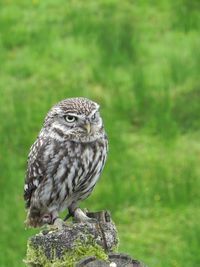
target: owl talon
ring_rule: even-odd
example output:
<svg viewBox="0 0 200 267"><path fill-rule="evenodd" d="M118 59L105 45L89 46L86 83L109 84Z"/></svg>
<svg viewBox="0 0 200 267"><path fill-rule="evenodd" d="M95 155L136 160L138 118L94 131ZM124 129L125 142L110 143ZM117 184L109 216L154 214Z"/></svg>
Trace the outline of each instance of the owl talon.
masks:
<svg viewBox="0 0 200 267"><path fill-rule="evenodd" d="M42 231L41 231L43 235L45 235L49 233L50 232L56 231L58 230L62 230L65 226L66 228L66 225L64 221L60 218L56 218L53 223L54 224L49 225L51 224L46 224L42 226Z"/></svg>
<svg viewBox="0 0 200 267"><path fill-rule="evenodd" d="M58 227L57 227L53 225L45 224L47 225L43 225L42 228L42 230L41 231L43 235L47 235L50 231L51 232L58 230Z"/></svg>
<svg viewBox="0 0 200 267"><path fill-rule="evenodd" d="M48 234L48 233L50 230L50 225L45 224L45 225L42 226L41 229L42 234L44 235Z"/></svg>
<svg viewBox="0 0 200 267"><path fill-rule="evenodd" d="M87 216L87 218L88 218L86 222L91 223L98 223L97 219L93 218L91 218Z"/></svg>
<svg viewBox="0 0 200 267"><path fill-rule="evenodd" d="M76 222L85 223L87 222L92 223L97 223L97 220L94 218L89 218L80 208L76 208L73 215Z"/></svg>
<svg viewBox="0 0 200 267"><path fill-rule="evenodd" d="M58 229L56 230L62 230L65 226L66 228L66 225L64 221L60 218L56 218L54 221L53 227L56 228Z"/></svg>

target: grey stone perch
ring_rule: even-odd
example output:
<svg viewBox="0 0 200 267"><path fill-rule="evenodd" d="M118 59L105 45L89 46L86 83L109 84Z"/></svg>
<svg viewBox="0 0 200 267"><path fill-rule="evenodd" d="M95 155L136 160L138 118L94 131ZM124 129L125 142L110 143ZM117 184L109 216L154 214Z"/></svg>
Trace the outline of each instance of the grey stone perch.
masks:
<svg viewBox="0 0 200 267"><path fill-rule="evenodd" d="M28 239L26 259L24 261L27 266L34 267L93 267L97 266L100 267L118 267L122 266L131 267L145 267L141 263L132 259L127 255L116 253L118 244L118 240L117 231L115 225L110 218L110 214L106 211L91 213L87 213L88 216L97 219L99 223L76 223L66 224L62 230L41 231L40 233Z"/></svg>

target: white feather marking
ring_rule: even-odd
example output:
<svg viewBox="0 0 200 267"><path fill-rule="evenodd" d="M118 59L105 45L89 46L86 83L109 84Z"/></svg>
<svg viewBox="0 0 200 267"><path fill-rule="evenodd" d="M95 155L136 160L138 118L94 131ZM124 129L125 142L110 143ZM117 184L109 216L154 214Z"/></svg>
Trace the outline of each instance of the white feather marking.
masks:
<svg viewBox="0 0 200 267"><path fill-rule="evenodd" d="M33 181L33 186L34 184L37 188L39 184L39 183L38 179L36 179Z"/></svg>
<svg viewBox="0 0 200 267"><path fill-rule="evenodd" d="M75 161L71 167L70 172L67 178L67 183L70 193L72 193L72 191L73 187L72 182L75 177L74 178L75 172L75 171L77 168L77 161Z"/></svg>
<svg viewBox="0 0 200 267"><path fill-rule="evenodd" d="M49 199L52 191L52 180L50 179L48 179L45 184L44 183L43 190L41 191L36 191L36 194L34 196L37 201L39 200L37 199L39 199L41 203L46 204L46 203Z"/></svg>
<svg viewBox="0 0 200 267"><path fill-rule="evenodd" d="M52 124L52 129L54 129L54 128L59 130L63 132L64 133L72 132L70 131L72 130L67 127L64 127L66 126L62 124L57 121Z"/></svg>
<svg viewBox="0 0 200 267"><path fill-rule="evenodd" d="M65 193L66 195L66 190L65 186L62 186L60 192L60 200L61 198L64 202Z"/></svg>
<svg viewBox="0 0 200 267"><path fill-rule="evenodd" d="M24 186L24 190L25 192L28 188L28 184L25 184Z"/></svg>
<svg viewBox="0 0 200 267"><path fill-rule="evenodd" d="M59 165L57 172L55 176L55 179L59 179L64 174L66 170L66 166L68 161L66 157L63 157L63 158Z"/></svg>
<svg viewBox="0 0 200 267"><path fill-rule="evenodd" d="M46 150L44 152L44 161L48 161L49 156L53 153L53 150L54 146L51 142L46 148Z"/></svg>

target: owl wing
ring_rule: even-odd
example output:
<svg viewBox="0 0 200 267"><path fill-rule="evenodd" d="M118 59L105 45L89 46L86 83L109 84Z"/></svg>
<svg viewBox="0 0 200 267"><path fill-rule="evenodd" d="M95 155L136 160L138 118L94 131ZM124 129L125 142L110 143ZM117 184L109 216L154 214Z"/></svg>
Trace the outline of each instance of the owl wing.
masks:
<svg viewBox="0 0 200 267"><path fill-rule="evenodd" d="M39 138L35 141L35 142L31 147L30 152L28 156L26 178L25 177L24 194L24 199L26 203L25 205L27 209L28 208L30 207L31 198L34 192L44 178L45 174L44 163L43 157L43 153L45 149L48 144L47 140Z"/></svg>

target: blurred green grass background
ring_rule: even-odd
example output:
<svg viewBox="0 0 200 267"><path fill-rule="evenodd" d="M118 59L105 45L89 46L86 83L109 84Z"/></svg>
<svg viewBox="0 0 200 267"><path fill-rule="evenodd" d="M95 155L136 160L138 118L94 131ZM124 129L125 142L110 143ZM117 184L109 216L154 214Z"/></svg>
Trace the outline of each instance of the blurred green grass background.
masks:
<svg viewBox="0 0 200 267"><path fill-rule="evenodd" d="M0 2L0 173L0 201L1 205L0 236L0 267L23 266L22 260L25 255L27 238L39 230L25 230L23 223L25 215L22 193L27 154L41 127L44 117L51 106L62 99L74 96L85 96L99 102L110 142L109 158L101 180L90 198L81 205L92 210L109 209L118 227L120 239L120 251L125 252L153 267L200 267L200 214L199 210L200 166L200 74L200 4L199 0L124 1L110 0L88 1L74 0L31 0L5 0Z"/></svg>

